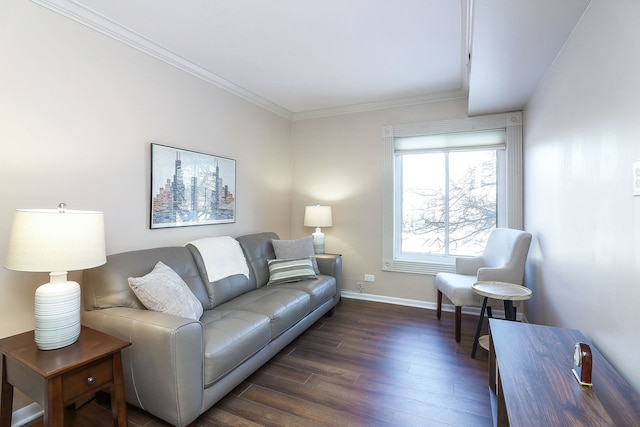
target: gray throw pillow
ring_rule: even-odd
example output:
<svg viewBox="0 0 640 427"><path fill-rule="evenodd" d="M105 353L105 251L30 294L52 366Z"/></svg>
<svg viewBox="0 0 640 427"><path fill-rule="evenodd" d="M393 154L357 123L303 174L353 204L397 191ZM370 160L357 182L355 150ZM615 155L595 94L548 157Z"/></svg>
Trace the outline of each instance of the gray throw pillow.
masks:
<svg viewBox="0 0 640 427"><path fill-rule="evenodd" d="M152 271L143 277L133 278L128 278L129 285L142 304L148 309L154 311L162 312L195 320L199 320L203 313L203 308L200 302L180 276L172 269L161 262L158 262Z"/></svg>
<svg viewBox="0 0 640 427"><path fill-rule="evenodd" d="M272 239L275 254L277 259L298 259L304 257L310 257L315 274L320 274L318 267L313 246L313 236L309 236L303 238L292 240L286 240Z"/></svg>

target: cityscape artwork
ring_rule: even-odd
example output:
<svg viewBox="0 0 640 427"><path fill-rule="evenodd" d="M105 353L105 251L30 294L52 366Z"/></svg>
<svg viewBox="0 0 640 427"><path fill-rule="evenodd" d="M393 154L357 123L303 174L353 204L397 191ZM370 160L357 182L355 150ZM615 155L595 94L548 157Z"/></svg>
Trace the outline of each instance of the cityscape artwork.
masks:
<svg viewBox="0 0 640 427"><path fill-rule="evenodd" d="M150 225L152 229L173 227L230 223L235 222L235 202L236 164L235 160L151 143L151 218Z"/></svg>

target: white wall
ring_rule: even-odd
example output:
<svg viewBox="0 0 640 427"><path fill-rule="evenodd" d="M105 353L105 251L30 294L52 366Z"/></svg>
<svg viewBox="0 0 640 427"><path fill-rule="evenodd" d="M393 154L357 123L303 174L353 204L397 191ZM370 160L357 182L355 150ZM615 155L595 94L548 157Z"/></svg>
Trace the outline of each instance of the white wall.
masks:
<svg viewBox="0 0 640 427"><path fill-rule="evenodd" d="M525 228L535 235L527 273L527 283L535 292L527 314L532 322L580 329L640 392L640 370L637 363L640 346L640 198L632 196L632 161L640 159L640 21L640 3L634 0L593 0L585 15L527 107L525 113Z"/></svg>
<svg viewBox="0 0 640 427"><path fill-rule="evenodd" d="M180 245L191 239L206 235L239 235L251 232L272 230L287 238L290 231L290 203L292 172L290 122L112 39L28 1L20 0L3 0L0 4L0 175L2 201L0 208L0 261L4 260L13 211L17 208L55 208L62 200L72 209L88 209L105 211L107 253L164 245ZM169 145L237 159L237 219L235 224L152 230L148 227L150 188L150 143L154 140ZM33 328L33 293L37 285L49 281L46 274L15 272L0 268L0 338ZM82 277L75 272L72 277L79 281Z"/></svg>
<svg viewBox="0 0 640 427"><path fill-rule="evenodd" d="M314 231L303 226L304 206L311 204L330 204L333 208L334 227L324 229L327 252L342 253L344 262L344 288L356 292L355 282L363 280L365 274L375 274L376 283L366 283L365 293L435 303L436 299L435 280L433 276L382 271L382 186L383 172L382 127L388 125L460 118L466 118L467 107L466 98L448 101L323 118L312 119L294 122L293 127L294 154L293 161L295 166L291 218L292 235L299 237Z"/></svg>

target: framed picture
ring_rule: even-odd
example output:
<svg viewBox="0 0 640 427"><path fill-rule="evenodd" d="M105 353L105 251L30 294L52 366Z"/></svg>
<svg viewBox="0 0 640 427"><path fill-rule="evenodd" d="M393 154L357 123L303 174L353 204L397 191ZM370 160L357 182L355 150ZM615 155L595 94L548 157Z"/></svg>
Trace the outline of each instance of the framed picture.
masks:
<svg viewBox="0 0 640 427"><path fill-rule="evenodd" d="M150 229L230 223L235 222L236 212L235 194L236 190L236 160L151 143L151 208Z"/></svg>

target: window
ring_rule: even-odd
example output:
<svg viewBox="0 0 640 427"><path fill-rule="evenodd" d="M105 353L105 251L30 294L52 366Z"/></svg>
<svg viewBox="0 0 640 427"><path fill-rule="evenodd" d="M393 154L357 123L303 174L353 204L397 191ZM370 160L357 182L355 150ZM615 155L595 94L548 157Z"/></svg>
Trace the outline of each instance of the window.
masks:
<svg viewBox="0 0 640 427"><path fill-rule="evenodd" d="M489 234L496 227L522 228L521 119L520 112L461 120L385 127L383 131L383 140L385 152L385 184L383 218L383 270L433 274L442 271L453 271L456 256L472 256L482 252Z"/></svg>
<svg viewBox="0 0 640 427"><path fill-rule="evenodd" d="M482 252L489 234L497 226L497 201L498 185L497 150L444 151L429 153L396 153L395 209L398 213L394 231L397 241L397 258L412 258L429 260L429 257L468 256L476 255Z"/></svg>

